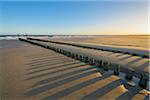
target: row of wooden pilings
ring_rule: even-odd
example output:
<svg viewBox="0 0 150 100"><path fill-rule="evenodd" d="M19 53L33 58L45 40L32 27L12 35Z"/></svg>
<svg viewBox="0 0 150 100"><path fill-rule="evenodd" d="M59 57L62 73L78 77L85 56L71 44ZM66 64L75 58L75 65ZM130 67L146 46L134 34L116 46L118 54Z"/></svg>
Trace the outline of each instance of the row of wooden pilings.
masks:
<svg viewBox="0 0 150 100"><path fill-rule="evenodd" d="M86 44L86 45L75 43L65 42L61 41L60 43L60 41L48 40L40 39L36 38L32 38L28 37L27 39L31 40L35 40L39 41L48 42L60 44L69 45L79 47L93 49L104 51L108 51L116 53L120 53L129 54L135 56L139 56L143 58L149 58L149 53L148 55L146 54L147 55L143 54L138 53L140 54L138 54L134 52L130 53L132 52L126 51L121 51L123 50L119 51L121 50L115 50L111 49L101 48L93 46L90 45L90 46Z"/></svg>
<svg viewBox="0 0 150 100"><path fill-rule="evenodd" d="M71 57L73 58L89 64L92 65L94 65L104 69L106 71L108 71L110 68L113 69L113 74L115 75L119 75L120 71L120 69L121 69L119 64L114 63L110 63L106 61L94 59L95 58L88 57L88 55L81 55L70 51L64 50L61 48L57 48L53 46L42 44L39 42L40 43L36 42L33 42L33 40L30 40L19 38L19 40L28 42L32 44L41 46L45 48L50 49L58 53L60 53L66 56ZM147 88L148 82L149 79L143 74L141 74L140 77L139 86L140 86L145 89ZM130 69L127 69L126 74L126 79L128 80L132 80L134 71Z"/></svg>

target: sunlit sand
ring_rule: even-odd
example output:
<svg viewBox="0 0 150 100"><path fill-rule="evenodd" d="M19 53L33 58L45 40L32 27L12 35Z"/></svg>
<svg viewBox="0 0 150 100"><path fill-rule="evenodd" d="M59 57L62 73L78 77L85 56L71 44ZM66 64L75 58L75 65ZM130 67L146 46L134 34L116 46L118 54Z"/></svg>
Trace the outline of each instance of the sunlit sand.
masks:
<svg viewBox="0 0 150 100"><path fill-rule="evenodd" d="M71 37L68 36L59 38L59 37L54 38L51 40L57 40L72 41L79 42L90 43L99 44L106 45L126 47L137 48L149 50L149 46L150 36L148 35L113 35L115 36L111 35L107 35L109 36L96 36L80 37L73 37L69 36ZM51 39L50 37L49 39Z"/></svg>
<svg viewBox="0 0 150 100"><path fill-rule="evenodd" d="M145 90L138 86L131 86L126 82L119 77L114 75L108 71L108 72L98 68L68 57L64 56L63 55L41 47L32 45L28 43L23 42L16 40L1 40L1 48L2 56L1 60L2 62L1 67L2 71L2 90L1 95L3 100L7 100L12 99L16 100L21 99L27 100L50 99L57 99L70 100L70 98L74 100L81 99L85 99L85 100L94 98L97 99L122 99L124 98L129 99L133 98L134 99L139 99L147 98L149 92L142 92Z"/></svg>

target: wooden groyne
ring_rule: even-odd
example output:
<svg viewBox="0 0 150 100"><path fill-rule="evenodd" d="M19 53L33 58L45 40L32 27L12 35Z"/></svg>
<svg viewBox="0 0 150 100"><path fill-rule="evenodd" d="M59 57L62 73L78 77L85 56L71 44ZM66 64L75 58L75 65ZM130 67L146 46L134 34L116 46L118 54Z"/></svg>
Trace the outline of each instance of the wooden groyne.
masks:
<svg viewBox="0 0 150 100"><path fill-rule="evenodd" d="M128 62L123 62L115 57L109 56L110 53L113 53L109 51L102 51L98 50L88 49L83 48L74 46L70 46L58 43L49 43L49 41L42 41L30 39L25 39L19 38L19 40L28 42L32 44L38 45L52 50L65 55L72 58L77 59L84 62L89 63L89 64L98 66L102 68L107 71L108 70L113 70L113 71L115 75L119 75L120 72L122 72L126 74L126 79L131 80L134 78L132 77L136 77L140 79L139 84L140 87L146 88L148 86L149 76L149 65L147 66L146 64L142 69L137 65L128 65ZM143 58L138 56L134 56L132 55L133 59L134 57L138 57L138 59L146 60L149 64L149 59L147 58ZM114 53L116 53L116 52L112 52Z"/></svg>
<svg viewBox="0 0 150 100"><path fill-rule="evenodd" d="M150 55L150 51L149 50L145 50L132 48L119 47L113 46L106 46L102 45L104 46L101 45L90 43L73 42L69 41L70 42L66 41L58 41L54 40L56 41L52 40L48 40L33 38L26 38L30 40L35 40L39 41L48 42L60 44L70 45L80 47L93 49L107 51L118 53L130 54L131 55L135 56L139 56L143 58L148 58L150 57L149 53Z"/></svg>

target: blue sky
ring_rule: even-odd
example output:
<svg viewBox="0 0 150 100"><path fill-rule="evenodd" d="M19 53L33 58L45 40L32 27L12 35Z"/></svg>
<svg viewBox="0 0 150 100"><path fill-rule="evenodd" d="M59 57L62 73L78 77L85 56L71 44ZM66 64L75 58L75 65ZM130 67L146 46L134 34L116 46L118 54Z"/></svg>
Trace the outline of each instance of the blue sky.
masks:
<svg viewBox="0 0 150 100"><path fill-rule="evenodd" d="M49 33L58 34L140 34L147 33L148 31L148 6L146 0L144 1L134 0L136 1L125 1L121 2L117 1L66 1L37 1L39 2L31 1L27 1L21 2L17 1L9 2L11 1L4 2L0 2L0 22L1 20L0 27L0 34L9 34L24 33L45 34Z"/></svg>

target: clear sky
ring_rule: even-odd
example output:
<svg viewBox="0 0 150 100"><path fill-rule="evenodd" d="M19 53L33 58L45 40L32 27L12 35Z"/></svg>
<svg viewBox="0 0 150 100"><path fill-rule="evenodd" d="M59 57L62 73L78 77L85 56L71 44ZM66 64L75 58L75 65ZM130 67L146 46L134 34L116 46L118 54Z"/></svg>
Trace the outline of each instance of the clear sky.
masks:
<svg viewBox="0 0 150 100"><path fill-rule="evenodd" d="M108 1L37 1L26 1L22 2L16 1L11 2L9 1L4 2L0 1L0 34L7 34L26 33L45 34L49 33L58 34L143 34L148 33L148 0L121 0L122 2L114 0L110 0Z"/></svg>

